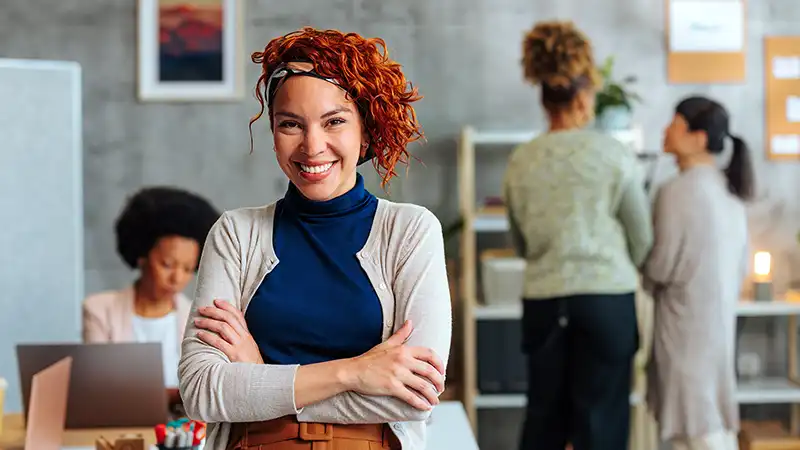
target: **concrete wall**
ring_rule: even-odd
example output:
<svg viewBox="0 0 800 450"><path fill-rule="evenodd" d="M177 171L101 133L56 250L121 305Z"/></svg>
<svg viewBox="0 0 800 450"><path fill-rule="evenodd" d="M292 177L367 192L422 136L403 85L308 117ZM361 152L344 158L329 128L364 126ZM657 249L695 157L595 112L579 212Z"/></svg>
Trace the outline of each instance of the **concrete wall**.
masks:
<svg viewBox="0 0 800 450"><path fill-rule="evenodd" d="M800 4L795 0L756 0L748 2L748 62L746 83L727 86L670 86L665 80L664 9L660 0L564 0L556 1L502 0L295 0L246 0L245 28L247 53L262 47L272 38L305 25L336 28L386 38L391 52L426 97L417 108L429 142L413 149L426 165L413 164L407 179L393 184L392 197L427 205L446 221L455 217L456 206L455 136L464 123L484 129L540 128L544 123L535 91L523 83L519 64L521 35L538 19L573 18L594 40L598 56L616 55L619 75L635 74L641 79L639 90L646 101L636 109L636 120L645 127L647 148L660 148L661 131L671 117L673 104L683 95L698 91L722 99L732 113L734 131L744 136L753 148L760 182L759 197L751 209L754 246L774 252L777 289L785 288L800 268L795 236L800 226L800 202L795 197L800 185L797 163L767 163L763 156L763 39L764 35L792 33L800 19ZM135 0L4 0L0 6L0 57L63 59L79 61L84 73L86 273L87 291L118 287L132 277L114 252L112 224L126 195L141 186L158 183L178 184L205 194L223 208L267 203L281 194L285 184L271 154L271 142L262 124L255 154L248 154L247 120L257 109L253 99L231 104L141 104L136 101ZM748 344L775 353L774 370L783 370L780 348L754 337ZM258 75L257 66L247 63L248 91ZM494 181L483 181L483 191L497 190ZM667 161L660 172L666 177L672 169Z"/></svg>

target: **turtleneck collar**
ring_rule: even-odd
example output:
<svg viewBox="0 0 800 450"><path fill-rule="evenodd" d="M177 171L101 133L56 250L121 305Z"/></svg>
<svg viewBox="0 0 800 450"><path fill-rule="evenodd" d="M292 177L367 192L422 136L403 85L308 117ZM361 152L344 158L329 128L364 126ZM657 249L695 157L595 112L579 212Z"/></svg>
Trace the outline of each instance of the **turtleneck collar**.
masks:
<svg viewBox="0 0 800 450"><path fill-rule="evenodd" d="M350 190L341 196L325 201L316 201L310 200L304 196L294 184L290 182L286 193L284 197L284 202L287 208L292 210L302 216L327 217L336 217L347 214L365 207L369 202L372 195L365 189L363 177L357 173L355 186Z"/></svg>

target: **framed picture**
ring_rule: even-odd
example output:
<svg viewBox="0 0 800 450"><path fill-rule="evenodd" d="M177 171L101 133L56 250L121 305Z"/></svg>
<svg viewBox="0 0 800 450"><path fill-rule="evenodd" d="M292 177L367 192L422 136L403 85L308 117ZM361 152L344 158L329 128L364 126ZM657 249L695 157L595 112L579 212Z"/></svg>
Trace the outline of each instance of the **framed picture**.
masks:
<svg viewBox="0 0 800 450"><path fill-rule="evenodd" d="M141 101L223 101L236 100L242 97L244 80L243 53L243 0L138 0L138 94Z"/></svg>

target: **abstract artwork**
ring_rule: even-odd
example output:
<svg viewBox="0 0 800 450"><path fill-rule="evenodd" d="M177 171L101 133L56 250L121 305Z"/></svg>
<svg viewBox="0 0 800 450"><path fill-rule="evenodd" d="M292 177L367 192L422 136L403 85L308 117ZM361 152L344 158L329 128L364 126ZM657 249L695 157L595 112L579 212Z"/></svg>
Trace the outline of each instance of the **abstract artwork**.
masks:
<svg viewBox="0 0 800 450"><path fill-rule="evenodd" d="M140 101L216 101L235 100L242 97L243 77L243 47L242 0L139 0L138 19L138 89Z"/></svg>

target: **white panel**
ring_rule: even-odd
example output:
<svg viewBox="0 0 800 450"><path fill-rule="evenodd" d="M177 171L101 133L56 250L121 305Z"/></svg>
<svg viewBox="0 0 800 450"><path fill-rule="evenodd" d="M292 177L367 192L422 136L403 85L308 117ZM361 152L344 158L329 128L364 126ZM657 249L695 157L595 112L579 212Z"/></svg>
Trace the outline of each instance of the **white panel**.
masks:
<svg viewBox="0 0 800 450"><path fill-rule="evenodd" d="M9 379L5 411L21 411L21 407L15 345L22 342L55 342L80 340L80 306L84 293L81 80L81 68L77 63L68 62L0 59L0 356L0 376Z"/></svg>

